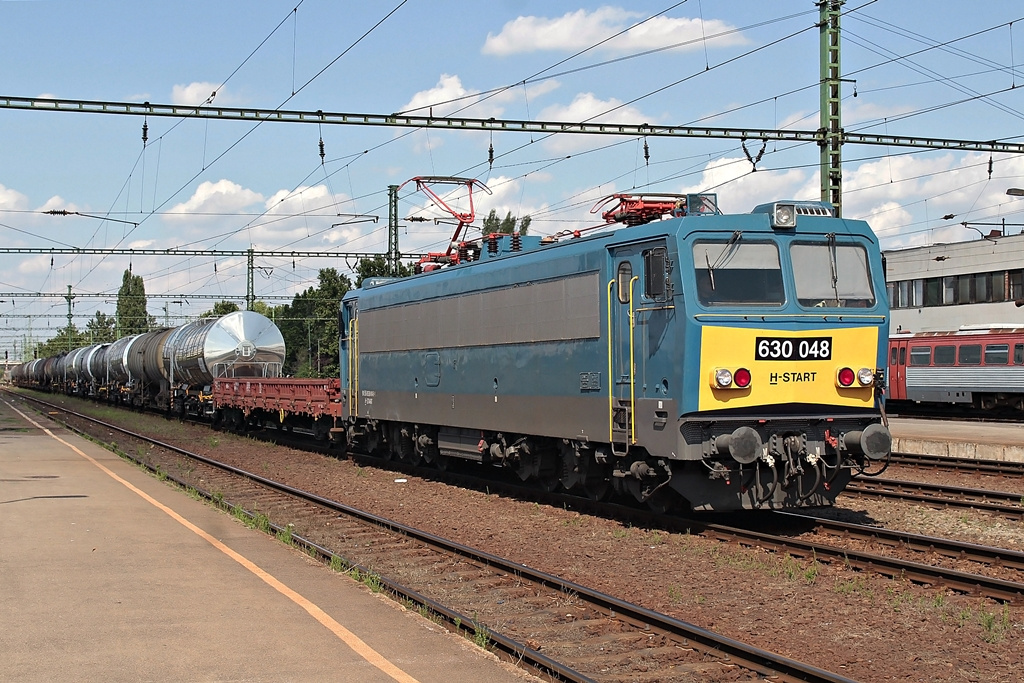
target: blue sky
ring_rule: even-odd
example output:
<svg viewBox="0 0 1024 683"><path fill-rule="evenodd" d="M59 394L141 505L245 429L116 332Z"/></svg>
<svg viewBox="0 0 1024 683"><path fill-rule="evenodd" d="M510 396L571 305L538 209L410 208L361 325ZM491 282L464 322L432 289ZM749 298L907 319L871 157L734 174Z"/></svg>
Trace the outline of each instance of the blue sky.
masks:
<svg viewBox="0 0 1024 683"><path fill-rule="evenodd" d="M250 1L139 3L101 1L0 0L0 96L201 105L216 90L213 105L376 114L400 112L577 122L602 114L601 121L748 128L818 128L818 13L812 1L701 0L622 3L493 0L481 3L414 0L370 3ZM474 195L478 217L490 210L532 216L531 232L544 235L596 223L590 207L612 192L716 192L726 212L745 212L758 203L783 198L818 198L818 151L815 145L769 142L755 174L737 141L649 138L646 162L641 138L558 136L273 123L149 118L147 147L143 148L141 117L0 109L0 232L7 247L55 247L385 251L387 187L424 174L478 177L493 193ZM842 121L848 131L983 140L1024 141L1024 7L1017 1L847 0L843 27L844 100ZM844 214L868 220L886 248L978 238L959 221L1024 223L1024 199L1005 196L1006 187L1024 187L1024 160L1007 155L990 155L850 145L844 147ZM245 291L245 259L78 255L0 255L0 292L74 292L78 327L97 310L113 313L109 299L84 295L115 293L127 266L144 277L148 293L242 295ZM28 332L45 339L65 323L65 300L20 298L0 303L0 347L8 348ZM259 259L256 295L285 297L314 284L318 267L349 268L343 261L272 259ZM401 247L407 252L443 249L452 226L402 222ZM441 214L409 186L401 193L400 216L437 217ZM196 314L212 304L199 300L169 306L168 316ZM66 209L117 220L45 216L50 209ZM376 215L380 220L337 226L339 214ZM164 302L152 299L149 311L162 319ZM450 200L465 210L464 195ZM747 142L754 156L761 143Z"/></svg>

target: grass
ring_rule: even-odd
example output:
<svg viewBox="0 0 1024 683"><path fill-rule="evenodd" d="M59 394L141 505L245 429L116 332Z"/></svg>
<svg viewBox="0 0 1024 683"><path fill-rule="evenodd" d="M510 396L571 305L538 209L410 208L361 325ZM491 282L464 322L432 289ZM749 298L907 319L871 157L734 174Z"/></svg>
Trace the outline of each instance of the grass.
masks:
<svg viewBox="0 0 1024 683"><path fill-rule="evenodd" d="M477 646L483 649L487 649L490 642L490 634L488 628L477 620L476 615L474 615L473 626L474 630L473 641Z"/></svg>
<svg viewBox="0 0 1024 683"><path fill-rule="evenodd" d="M290 523L277 532L276 536L279 541L287 545L293 545L293 531L294 525ZM269 526L269 519L268 524Z"/></svg>

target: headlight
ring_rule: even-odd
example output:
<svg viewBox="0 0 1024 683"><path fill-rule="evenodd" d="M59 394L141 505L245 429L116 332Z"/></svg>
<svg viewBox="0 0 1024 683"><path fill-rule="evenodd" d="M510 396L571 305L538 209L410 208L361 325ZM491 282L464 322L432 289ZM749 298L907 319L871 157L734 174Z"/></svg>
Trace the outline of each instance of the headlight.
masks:
<svg viewBox="0 0 1024 683"><path fill-rule="evenodd" d="M857 374L857 378L861 386L869 386L873 384L874 380L874 373L872 369L868 368L861 368Z"/></svg>
<svg viewBox="0 0 1024 683"><path fill-rule="evenodd" d="M792 204L775 204L772 216L772 228L794 228L796 224L796 207Z"/></svg>
<svg viewBox="0 0 1024 683"><path fill-rule="evenodd" d="M715 382L718 387L725 388L731 386L733 381L732 373L726 369L717 369L715 372Z"/></svg>

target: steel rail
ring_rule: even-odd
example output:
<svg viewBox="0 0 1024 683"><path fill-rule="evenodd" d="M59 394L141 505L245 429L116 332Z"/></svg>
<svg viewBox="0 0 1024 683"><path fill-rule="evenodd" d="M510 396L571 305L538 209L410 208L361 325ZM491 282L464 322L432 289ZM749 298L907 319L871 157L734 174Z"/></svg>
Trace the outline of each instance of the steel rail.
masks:
<svg viewBox="0 0 1024 683"><path fill-rule="evenodd" d="M1024 476L1024 462L991 460L962 457L907 453L893 453L889 460L891 464L902 465L925 468L944 469L956 471Z"/></svg>
<svg viewBox="0 0 1024 683"><path fill-rule="evenodd" d="M814 520L816 527L835 535L872 540L889 546L908 548L919 552L936 553L953 559L964 559L1024 571L1024 552L1008 549L919 534L833 520L808 512L778 511L774 513L779 516Z"/></svg>
<svg viewBox="0 0 1024 683"><path fill-rule="evenodd" d="M907 500L933 505L983 510L999 514L1011 519L1024 520L1024 493L1003 492L889 479L868 479L858 478L851 482L843 492L847 494Z"/></svg>

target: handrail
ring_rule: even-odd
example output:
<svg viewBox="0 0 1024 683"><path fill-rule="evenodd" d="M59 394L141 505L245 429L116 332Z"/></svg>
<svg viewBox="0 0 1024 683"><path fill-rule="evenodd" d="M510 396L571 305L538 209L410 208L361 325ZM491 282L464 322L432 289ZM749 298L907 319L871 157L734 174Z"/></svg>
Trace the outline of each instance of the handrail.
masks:
<svg viewBox="0 0 1024 683"><path fill-rule="evenodd" d="M635 362L634 339L635 323L633 289L634 283L639 280L639 276L635 276L630 280L629 287L629 324L630 338L629 342L630 356L629 360L630 364L630 404L629 408L630 422L630 432L631 444L636 444L635 425Z"/></svg>

